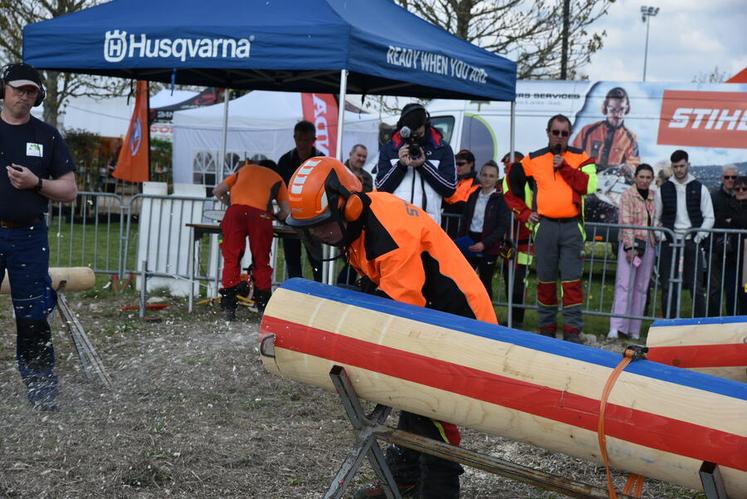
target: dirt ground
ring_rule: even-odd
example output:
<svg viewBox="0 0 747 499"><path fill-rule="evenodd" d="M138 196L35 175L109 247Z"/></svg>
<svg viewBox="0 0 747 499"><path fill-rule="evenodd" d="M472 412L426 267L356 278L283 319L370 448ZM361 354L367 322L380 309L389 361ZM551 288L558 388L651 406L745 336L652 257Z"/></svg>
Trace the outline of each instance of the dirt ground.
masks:
<svg viewBox="0 0 747 499"><path fill-rule="evenodd" d="M135 313L120 313L120 306L137 304L135 294L114 295L107 290L67 296L115 383L111 391L83 378L73 346L59 319L53 320L53 335L61 381L60 410L52 414L31 410L15 366L15 330L7 294L0 297L2 334L0 338L0 497L57 498L116 497L217 497L308 498L321 497L353 443L354 435L335 394L267 374L263 369L257 351L258 317L242 308L237 322L225 323L217 310L202 304L189 316L184 301L168 299L170 306L163 311L147 313L158 322L141 321ZM605 469L580 460L465 429L463 447L603 487ZM462 478L462 497L528 498L557 496L532 487L469 468ZM693 497L695 492L648 480L643 497ZM373 479L372 471L366 466L351 490Z"/></svg>

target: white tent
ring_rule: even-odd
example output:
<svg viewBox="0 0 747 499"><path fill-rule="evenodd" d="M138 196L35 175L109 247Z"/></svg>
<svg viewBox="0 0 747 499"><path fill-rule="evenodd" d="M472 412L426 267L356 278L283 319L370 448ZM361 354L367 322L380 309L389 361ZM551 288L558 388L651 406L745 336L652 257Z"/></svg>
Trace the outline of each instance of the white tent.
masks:
<svg viewBox="0 0 747 499"><path fill-rule="evenodd" d="M226 167L229 172L238 161L248 158L262 159L267 158L277 161L281 155L294 147L292 132L294 125L304 118L300 93L253 91L237 99L230 101L229 105L226 155L230 160ZM177 183L192 183L212 185L217 181L216 168L223 140L224 104L175 112L173 119L173 180ZM343 142L344 157L354 144L360 143L366 145L371 155L378 151L379 118L371 115L346 112ZM317 131L318 148L322 149L329 139Z"/></svg>

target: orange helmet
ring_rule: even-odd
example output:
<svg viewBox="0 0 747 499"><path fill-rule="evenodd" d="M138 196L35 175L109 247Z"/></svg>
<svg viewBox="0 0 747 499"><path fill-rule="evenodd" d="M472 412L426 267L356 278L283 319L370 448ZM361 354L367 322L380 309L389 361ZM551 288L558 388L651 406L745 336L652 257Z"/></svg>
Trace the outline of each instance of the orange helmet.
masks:
<svg viewBox="0 0 747 499"><path fill-rule="evenodd" d="M362 191L362 184L356 175L337 159L330 157L311 157L301 164L291 178L288 186L290 213L286 220L286 224L297 227L307 227L321 223L333 217L340 218L340 212L351 194Z"/></svg>

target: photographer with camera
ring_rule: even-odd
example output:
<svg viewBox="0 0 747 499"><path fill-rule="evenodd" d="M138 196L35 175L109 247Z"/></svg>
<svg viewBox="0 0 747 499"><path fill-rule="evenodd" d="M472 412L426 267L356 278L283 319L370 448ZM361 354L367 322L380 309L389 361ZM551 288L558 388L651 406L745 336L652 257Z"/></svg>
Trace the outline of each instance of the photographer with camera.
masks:
<svg viewBox="0 0 747 499"><path fill-rule="evenodd" d="M442 199L453 194L456 187L456 170L453 150L443 137L440 131L430 126L430 116L422 105L413 102L404 107L391 140L382 146L376 178L376 190L389 192L423 209L439 224L441 223L441 212Z"/></svg>

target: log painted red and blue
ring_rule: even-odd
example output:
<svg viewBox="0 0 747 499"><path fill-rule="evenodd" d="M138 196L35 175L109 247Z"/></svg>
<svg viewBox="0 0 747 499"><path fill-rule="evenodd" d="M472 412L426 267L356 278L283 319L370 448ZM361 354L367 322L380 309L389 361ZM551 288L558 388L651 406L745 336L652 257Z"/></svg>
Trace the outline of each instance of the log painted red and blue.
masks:
<svg viewBox="0 0 747 499"><path fill-rule="evenodd" d="M601 395L606 381L621 355L563 341L299 279L291 279L274 293L260 326L260 338L274 334L275 356L261 358L266 368L276 374L334 391L328 372L335 364L344 367L361 398L601 463L596 433ZM606 407L607 450L614 468L700 489L698 470L704 460L719 464L730 497L747 497L747 384L642 360L629 365L615 384Z"/></svg>
<svg viewBox="0 0 747 499"><path fill-rule="evenodd" d="M679 319L658 320L653 323L647 335L648 359L654 361L747 383L747 316L736 316L734 317Z"/></svg>

